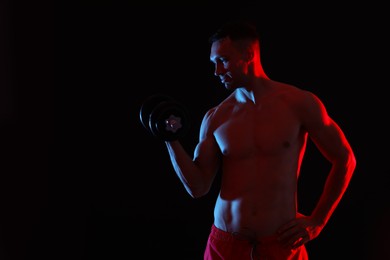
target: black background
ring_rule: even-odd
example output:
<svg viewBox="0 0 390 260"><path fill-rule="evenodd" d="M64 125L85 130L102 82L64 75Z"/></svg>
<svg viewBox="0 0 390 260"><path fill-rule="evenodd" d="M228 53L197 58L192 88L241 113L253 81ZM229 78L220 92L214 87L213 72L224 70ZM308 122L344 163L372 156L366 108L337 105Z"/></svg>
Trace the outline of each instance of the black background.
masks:
<svg viewBox="0 0 390 260"><path fill-rule="evenodd" d="M245 3L229 4L116 4L112 2L38 3L18 4L4 0L0 6L1 59L0 118L1 133L0 216L0 259L179 259L192 260L201 259L212 221L213 207L218 187L217 182L206 197L194 200L186 192L173 171L164 144L149 134L139 121L139 109L146 97L156 93L171 95L186 105L191 114L191 130L182 142L191 154L197 140L200 121L207 109L220 101L228 94L213 75L213 67L209 60L208 36L227 20L245 16L259 25L262 41L262 59L265 70L270 78L296 85L314 92L322 99L331 115L343 129L355 151L357 158L357 168L349 188L321 236L307 244L311 259L383 259L390 257L386 246L389 242L389 157L387 92L388 84L387 25L383 7L372 4L341 6L321 3L315 5ZM300 180L299 206L304 213L309 213L318 199L329 165L309 142Z"/></svg>

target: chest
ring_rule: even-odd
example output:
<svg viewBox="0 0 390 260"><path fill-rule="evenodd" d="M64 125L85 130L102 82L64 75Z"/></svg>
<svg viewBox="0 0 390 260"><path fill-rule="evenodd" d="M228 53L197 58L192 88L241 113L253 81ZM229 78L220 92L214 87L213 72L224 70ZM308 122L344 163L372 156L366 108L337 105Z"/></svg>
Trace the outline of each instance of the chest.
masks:
<svg viewBox="0 0 390 260"><path fill-rule="evenodd" d="M249 156L254 153L273 154L279 153L290 149L298 140L300 136L300 123L297 116L292 109L285 105L281 104L265 106L259 108L247 109L233 109L222 116L223 119L214 132L215 137L222 152L225 156L238 156L242 157Z"/></svg>

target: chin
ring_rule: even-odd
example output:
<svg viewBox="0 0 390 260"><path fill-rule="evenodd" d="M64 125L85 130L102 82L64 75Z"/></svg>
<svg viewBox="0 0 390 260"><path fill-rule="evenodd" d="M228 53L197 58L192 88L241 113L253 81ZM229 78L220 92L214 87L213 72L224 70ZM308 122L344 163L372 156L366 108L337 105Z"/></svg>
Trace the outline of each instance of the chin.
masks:
<svg viewBox="0 0 390 260"><path fill-rule="evenodd" d="M238 88L234 85L230 84L225 84L225 88L228 90L232 91Z"/></svg>
<svg viewBox="0 0 390 260"><path fill-rule="evenodd" d="M225 82L224 85L226 89L233 89L234 87L231 83L227 82Z"/></svg>

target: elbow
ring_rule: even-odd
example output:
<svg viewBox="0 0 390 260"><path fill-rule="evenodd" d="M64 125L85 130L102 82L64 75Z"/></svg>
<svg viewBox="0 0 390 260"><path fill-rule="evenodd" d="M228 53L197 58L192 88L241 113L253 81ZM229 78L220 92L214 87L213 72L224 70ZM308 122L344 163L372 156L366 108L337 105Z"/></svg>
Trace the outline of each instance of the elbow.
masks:
<svg viewBox="0 0 390 260"><path fill-rule="evenodd" d="M351 152L349 156L348 157L347 163L346 163L348 171L350 174L351 175L352 175L356 168L357 163L355 155Z"/></svg>
<svg viewBox="0 0 390 260"><path fill-rule="evenodd" d="M354 170L356 168L357 160L356 162L356 158L352 153L349 159L349 167L350 167Z"/></svg>
<svg viewBox="0 0 390 260"><path fill-rule="evenodd" d="M353 174L354 174L357 163L356 157L355 157L354 153L350 150L347 152L342 153L344 154L339 154L338 156L333 158L332 162L334 169L335 172L342 172L345 174L339 175L339 176L349 181L351 179Z"/></svg>
<svg viewBox="0 0 390 260"><path fill-rule="evenodd" d="M189 183L191 182L185 182L185 187L188 193L191 197L195 199L200 198L208 194L211 188L213 179L202 178L204 179L199 179L196 181Z"/></svg>
<svg viewBox="0 0 390 260"><path fill-rule="evenodd" d="M202 197L209 193L210 188L203 188L197 187L199 188L195 188L191 187L193 188L187 188L187 191L189 194L193 199L197 199Z"/></svg>
<svg viewBox="0 0 390 260"><path fill-rule="evenodd" d="M203 195L195 193L189 193L191 197L191 198L196 199L201 198Z"/></svg>
<svg viewBox="0 0 390 260"><path fill-rule="evenodd" d="M357 162L355 155L352 149L350 148L347 154L346 159L346 165L350 172L353 172L355 170Z"/></svg>
<svg viewBox="0 0 390 260"><path fill-rule="evenodd" d="M346 174L346 178L349 179L351 178L356 168L356 164L357 164L356 158L353 152L351 151L345 155L343 162L344 161L343 166L345 169Z"/></svg>

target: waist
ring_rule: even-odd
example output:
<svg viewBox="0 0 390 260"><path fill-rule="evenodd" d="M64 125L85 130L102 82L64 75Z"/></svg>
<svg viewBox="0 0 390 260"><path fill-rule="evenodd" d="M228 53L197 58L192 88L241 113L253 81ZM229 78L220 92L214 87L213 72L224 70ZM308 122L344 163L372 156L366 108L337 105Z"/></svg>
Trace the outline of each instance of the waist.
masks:
<svg viewBox="0 0 390 260"><path fill-rule="evenodd" d="M235 200L225 200L220 197L218 197L214 210L214 220L213 224L218 228L228 232L232 232L235 231L246 236L266 237L275 234L280 227L287 222L295 218L296 214L295 204L293 200L287 202L280 199L274 203L276 206L271 205L267 202L263 203L255 200L257 199L243 197L243 198Z"/></svg>
<svg viewBox="0 0 390 260"><path fill-rule="evenodd" d="M220 240L229 241L241 241L248 241L252 243L255 242L263 244L275 243L279 242L276 234L272 235L264 236L259 237L255 235L251 235L245 234L241 232L231 232L225 231L212 224L211 231L211 236L212 236Z"/></svg>

